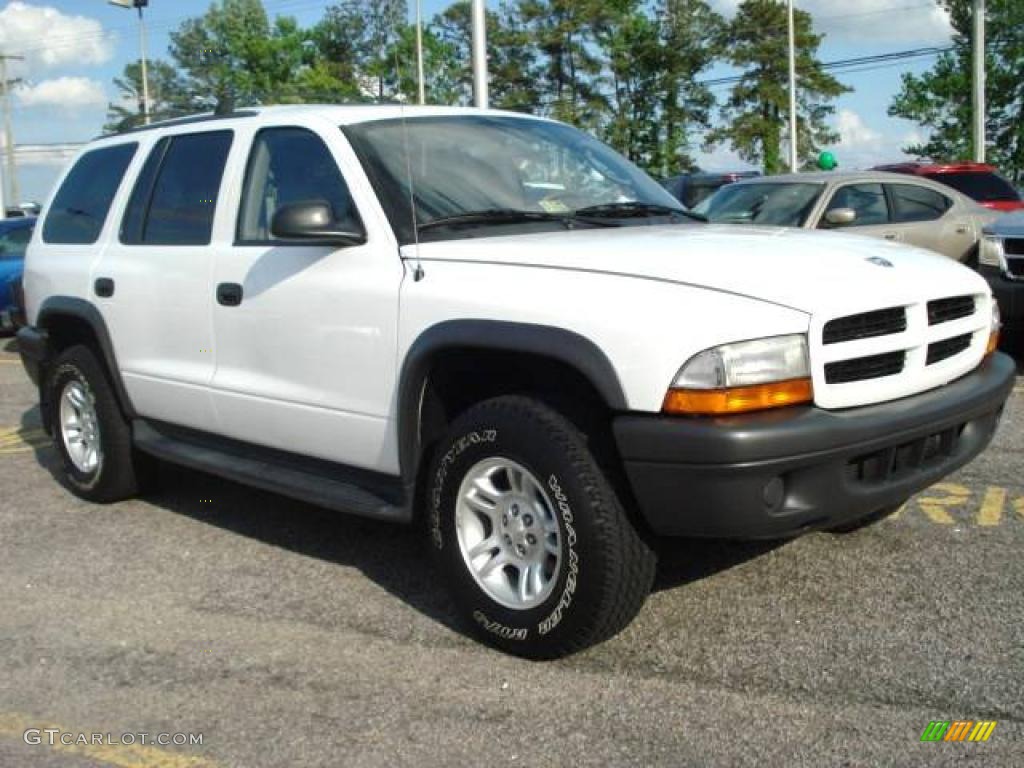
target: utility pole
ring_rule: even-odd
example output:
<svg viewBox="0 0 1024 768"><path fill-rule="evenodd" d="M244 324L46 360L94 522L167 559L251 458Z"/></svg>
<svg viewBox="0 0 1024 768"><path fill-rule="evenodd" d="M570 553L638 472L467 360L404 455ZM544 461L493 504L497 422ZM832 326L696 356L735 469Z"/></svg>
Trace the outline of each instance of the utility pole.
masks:
<svg viewBox="0 0 1024 768"><path fill-rule="evenodd" d="M985 0L973 0L972 36L973 52L972 100L973 120L973 141L975 162L982 163L986 162L986 108L985 85L985 23L986 5Z"/></svg>
<svg viewBox="0 0 1024 768"><path fill-rule="evenodd" d="M791 173L798 173L798 125L796 92L797 80L796 72L794 6L794 0L788 0L788 14L789 98L789 163Z"/></svg>
<svg viewBox="0 0 1024 768"><path fill-rule="evenodd" d="M426 104L424 73L423 42L422 13L422 0L417 0L416 5L416 45L417 67L418 89L418 103L422 105Z"/></svg>
<svg viewBox="0 0 1024 768"><path fill-rule="evenodd" d="M486 109L489 105L486 29L486 13L484 0L472 0L472 53L474 92L474 102L476 107Z"/></svg>
<svg viewBox="0 0 1024 768"><path fill-rule="evenodd" d="M0 54L0 88L2 88L2 102L6 168L5 173L7 185L5 190L8 194L4 197L9 199L11 205L18 205L20 198L20 193L18 184L13 133L11 119L10 86L19 81L7 79L7 61L23 61L25 57ZM5 215L5 208L0 204L0 219Z"/></svg>
<svg viewBox="0 0 1024 768"><path fill-rule="evenodd" d="M135 8L138 14L139 24L139 37L142 87L143 91L142 98L142 110L145 124L149 125L151 121L148 73L147 40L146 30L143 9L148 6L148 0L108 0L109 4L128 9Z"/></svg>

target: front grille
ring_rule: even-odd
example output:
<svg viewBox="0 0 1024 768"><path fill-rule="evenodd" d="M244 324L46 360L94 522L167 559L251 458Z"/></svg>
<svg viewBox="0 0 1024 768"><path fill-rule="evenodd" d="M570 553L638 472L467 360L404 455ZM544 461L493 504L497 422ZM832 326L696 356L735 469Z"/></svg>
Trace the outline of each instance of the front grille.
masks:
<svg viewBox="0 0 1024 768"><path fill-rule="evenodd" d="M906 309L897 307L848 316L829 321L823 328L823 343L827 345L880 336L901 333L907 329Z"/></svg>
<svg viewBox="0 0 1024 768"><path fill-rule="evenodd" d="M898 478L940 462L954 454L966 424L962 424L897 446L886 448L851 459L847 465L847 476L852 480L868 483L882 483Z"/></svg>
<svg viewBox="0 0 1024 768"><path fill-rule="evenodd" d="M927 306L929 325L937 325L973 315L976 308L974 296L959 296L930 301Z"/></svg>
<svg viewBox="0 0 1024 768"><path fill-rule="evenodd" d="M1007 265L1009 273L1015 278L1024 278L1024 257L1018 258L1007 258Z"/></svg>
<svg viewBox="0 0 1024 768"><path fill-rule="evenodd" d="M825 378L827 384L839 384L881 378L898 374L902 372L905 364L905 352L900 351L830 363L825 365Z"/></svg>
<svg viewBox="0 0 1024 768"><path fill-rule="evenodd" d="M972 339L972 334L965 334L965 335L954 337L930 344L928 348L927 355L926 364L931 365L953 357L962 352L970 347Z"/></svg>
<svg viewBox="0 0 1024 768"><path fill-rule="evenodd" d="M1024 256L1024 238L1006 238L1003 242L1004 252L1008 255L1013 255Z"/></svg>

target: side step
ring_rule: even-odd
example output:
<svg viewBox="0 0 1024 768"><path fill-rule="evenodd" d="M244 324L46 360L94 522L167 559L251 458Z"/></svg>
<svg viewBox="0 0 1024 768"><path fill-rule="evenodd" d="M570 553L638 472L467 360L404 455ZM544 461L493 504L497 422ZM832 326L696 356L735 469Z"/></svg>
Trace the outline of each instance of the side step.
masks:
<svg viewBox="0 0 1024 768"><path fill-rule="evenodd" d="M132 424L134 443L139 450L163 460L336 511L386 521L407 523L412 521L411 506L402 501L402 487L398 478L391 478L314 459L306 459L289 454L201 433L136 419Z"/></svg>

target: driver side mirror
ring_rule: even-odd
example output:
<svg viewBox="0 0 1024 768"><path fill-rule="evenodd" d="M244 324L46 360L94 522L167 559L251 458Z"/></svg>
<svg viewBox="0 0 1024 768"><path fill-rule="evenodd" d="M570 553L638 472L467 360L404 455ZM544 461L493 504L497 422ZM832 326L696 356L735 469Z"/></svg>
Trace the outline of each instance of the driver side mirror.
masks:
<svg viewBox="0 0 1024 768"><path fill-rule="evenodd" d="M824 218L828 226L833 227L837 227L846 226L854 223L857 218L857 214L855 210L851 208L845 207L827 211Z"/></svg>
<svg viewBox="0 0 1024 768"><path fill-rule="evenodd" d="M366 236L364 232L339 228L330 205L322 201L311 201L288 204L281 207L274 214L271 225L271 231L274 237L286 241L316 241L341 245L358 245L366 243Z"/></svg>

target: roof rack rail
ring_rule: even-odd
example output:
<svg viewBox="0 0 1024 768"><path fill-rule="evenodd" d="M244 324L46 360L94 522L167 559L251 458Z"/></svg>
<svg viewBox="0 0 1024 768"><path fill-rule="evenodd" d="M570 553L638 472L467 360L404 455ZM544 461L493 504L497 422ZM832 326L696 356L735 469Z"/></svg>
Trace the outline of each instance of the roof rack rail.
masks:
<svg viewBox="0 0 1024 768"><path fill-rule="evenodd" d="M244 109L222 114L211 113L165 120L103 135L96 138L107 138L138 133L156 129L189 125L206 122L211 122L228 119L258 116L259 112L251 109Z"/></svg>

